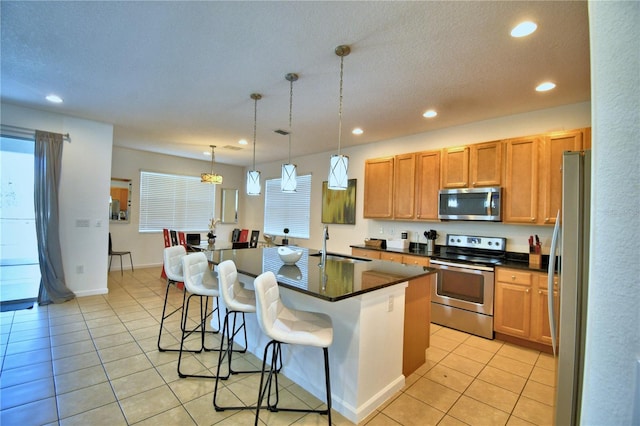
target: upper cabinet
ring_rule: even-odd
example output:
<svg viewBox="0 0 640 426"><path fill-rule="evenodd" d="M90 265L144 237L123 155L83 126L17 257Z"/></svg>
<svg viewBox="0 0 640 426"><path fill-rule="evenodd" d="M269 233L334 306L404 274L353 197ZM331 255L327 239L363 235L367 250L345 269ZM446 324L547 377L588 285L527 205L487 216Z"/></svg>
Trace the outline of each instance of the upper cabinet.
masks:
<svg viewBox="0 0 640 426"><path fill-rule="evenodd" d="M557 212L561 209L562 203L562 172L563 152L568 151L582 150L584 146L584 135L582 130L576 130L567 132L557 132L546 135L544 139L544 146L541 177L543 177L542 210L542 218L544 224L555 224Z"/></svg>
<svg viewBox="0 0 640 426"><path fill-rule="evenodd" d="M471 180L470 187L488 187L501 185L502 163L502 141L494 141L485 143L470 145L470 176Z"/></svg>
<svg viewBox="0 0 640 426"><path fill-rule="evenodd" d="M395 155L394 175L393 208L394 214L394 218L399 219L413 219L415 215L415 194L416 172L416 161L415 163L416 154L412 154Z"/></svg>
<svg viewBox="0 0 640 426"><path fill-rule="evenodd" d="M386 158L370 159L365 161L364 207L363 214L365 218L393 218L394 162L394 157L384 157Z"/></svg>
<svg viewBox="0 0 640 426"><path fill-rule="evenodd" d="M505 142L506 152L505 184L503 191L504 205L503 203L504 222L536 224L538 216L538 165L540 137L528 137L508 140Z"/></svg>
<svg viewBox="0 0 640 426"><path fill-rule="evenodd" d="M416 207L415 212L415 218L422 220L438 220L438 200L440 176L440 169L441 159L440 151L427 151L416 154L416 175L415 198Z"/></svg>
<svg viewBox="0 0 640 426"><path fill-rule="evenodd" d="M502 168L502 141L495 141L467 146L448 148L442 149L442 155L441 184L442 188L458 188L477 187L500 186L501 182Z"/></svg>
<svg viewBox="0 0 640 426"><path fill-rule="evenodd" d="M442 163L441 174L441 184L442 188L463 188L468 187L469 179L469 147L465 146L460 147L444 148L442 151L441 165Z"/></svg>

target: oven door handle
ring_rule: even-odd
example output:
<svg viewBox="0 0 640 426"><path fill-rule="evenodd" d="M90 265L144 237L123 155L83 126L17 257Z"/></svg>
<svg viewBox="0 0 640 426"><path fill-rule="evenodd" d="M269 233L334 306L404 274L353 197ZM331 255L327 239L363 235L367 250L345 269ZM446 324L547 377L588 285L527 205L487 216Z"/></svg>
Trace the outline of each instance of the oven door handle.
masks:
<svg viewBox="0 0 640 426"><path fill-rule="evenodd" d="M430 264L442 265L457 268L467 269L474 270L479 270L493 272L495 268L491 267L478 265L476 265L453 263L440 260L435 260L431 259Z"/></svg>

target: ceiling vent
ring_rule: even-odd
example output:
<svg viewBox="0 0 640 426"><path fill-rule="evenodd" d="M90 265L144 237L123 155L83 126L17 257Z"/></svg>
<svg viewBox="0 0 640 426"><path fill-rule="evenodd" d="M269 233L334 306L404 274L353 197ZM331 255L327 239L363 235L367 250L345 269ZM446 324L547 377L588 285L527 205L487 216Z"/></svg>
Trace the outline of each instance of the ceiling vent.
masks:
<svg viewBox="0 0 640 426"><path fill-rule="evenodd" d="M232 150L233 151L237 151L242 150L244 149L240 146L236 145L227 145L222 147L224 149Z"/></svg>
<svg viewBox="0 0 640 426"><path fill-rule="evenodd" d="M289 133L288 131L280 129L276 129L278 130L274 130L274 132L279 134L282 135L288 135Z"/></svg>

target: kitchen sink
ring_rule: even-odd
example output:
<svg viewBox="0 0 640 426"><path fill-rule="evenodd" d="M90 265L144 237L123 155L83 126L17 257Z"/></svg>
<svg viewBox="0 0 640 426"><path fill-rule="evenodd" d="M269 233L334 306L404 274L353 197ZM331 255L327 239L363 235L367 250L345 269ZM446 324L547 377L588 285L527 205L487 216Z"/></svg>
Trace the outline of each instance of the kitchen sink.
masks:
<svg viewBox="0 0 640 426"><path fill-rule="evenodd" d="M359 263L372 261L369 259L359 258L343 255L336 254L332 254L328 253L325 259L331 261L347 263ZM309 255L313 257L321 258L321 253L314 254Z"/></svg>

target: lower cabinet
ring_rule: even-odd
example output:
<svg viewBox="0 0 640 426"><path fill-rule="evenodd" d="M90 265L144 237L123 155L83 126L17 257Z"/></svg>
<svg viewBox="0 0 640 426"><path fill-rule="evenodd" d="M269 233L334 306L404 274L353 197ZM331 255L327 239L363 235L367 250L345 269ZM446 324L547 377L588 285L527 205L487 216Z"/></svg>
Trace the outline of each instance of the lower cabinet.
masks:
<svg viewBox="0 0 640 426"><path fill-rule="evenodd" d="M516 269L502 268L496 268L495 298L494 311L494 332L545 345L552 345L548 313L548 303L547 274ZM559 304L557 282L557 277L554 277L554 299L557 311Z"/></svg>
<svg viewBox="0 0 640 426"><path fill-rule="evenodd" d="M352 256L356 257L372 259L380 259L380 255L381 253L380 251L363 249L357 248L352 248Z"/></svg>

